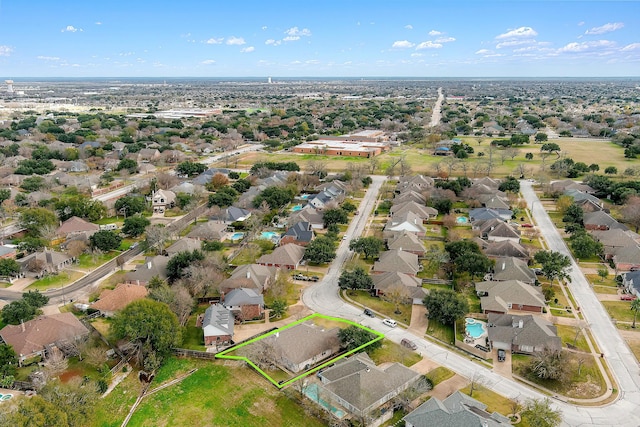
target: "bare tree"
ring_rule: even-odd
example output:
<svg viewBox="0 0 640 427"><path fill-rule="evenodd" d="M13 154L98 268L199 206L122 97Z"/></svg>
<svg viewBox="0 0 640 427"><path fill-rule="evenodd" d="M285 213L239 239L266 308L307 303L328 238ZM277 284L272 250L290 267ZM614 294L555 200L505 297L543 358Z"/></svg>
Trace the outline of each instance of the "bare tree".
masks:
<svg viewBox="0 0 640 427"><path fill-rule="evenodd" d="M451 176L453 171L455 170L460 161L458 158L452 156L448 156L444 161L445 164L448 170L448 175Z"/></svg>
<svg viewBox="0 0 640 427"><path fill-rule="evenodd" d="M524 177L528 174L529 170L529 168L523 163L519 163L515 171L517 175L517 176Z"/></svg>
<svg viewBox="0 0 640 427"><path fill-rule="evenodd" d="M319 159L312 159L307 162L307 170L312 174L318 176L326 176L327 172L327 161Z"/></svg>
<svg viewBox="0 0 640 427"><path fill-rule="evenodd" d="M400 309L400 305L407 302L409 296L409 292L406 286L405 286L400 283L396 283L387 289L384 293L384 298L394 304L395 308L395 313L397 314L401 313Z"/></svg>
<svg viewBox="0 0 640 427"><path fill-rule="evenodd" d="M465 161L461 161L459 165L460 165L460 167L463 172L465 177L467 177L467 171L468 171L470 167L469 163Z"/></svg>
<svg viewBox="0 0 640 427"><path fill-rule="evenodd" d="M401 176L408 176L411 172L411 166L405 156L404 154L399 161L400 173Z"/></svg>
<svg viewBox="0 0 640 427"><path fill-rule="evenodd" d="M379 166L379 162L378 158L374 156L375 157L370 157L368 161L368 170L369 170L371 174L375 174Z"/></svg>
<svg viewBox="0 0 640 427"><path fill-rule="evenodd" d="M520 152L520 151L518 148L514 147L508 147L504 150L506 154L512 161Z"/></svg>
<svg viewBox="0 0 640 427"><path fill-rule="evenodd" d="M49 352L45 361L45 368L46 374L48 378L53 378L58 376L64 372L68 367L68 361L62 352L56 349Z"/></svg>
<svg viewBox="0 0 640 427"><path fill-rule="evenodd" d="M76 258L82 254L88 249L88 245L83 241L79 240L75 240L70 242L69 242L66 247L66 251L68 255Z"/></svg>
<svg viewBox="0 0 640 427"><path fill-rule="evenodd" d="M145 229L146 235L145 242L148 248L155 249L156 253L159 254L164 250L164 245L169 238L169 233L167 229L163 226L159 225L150 225Z"/></svg>

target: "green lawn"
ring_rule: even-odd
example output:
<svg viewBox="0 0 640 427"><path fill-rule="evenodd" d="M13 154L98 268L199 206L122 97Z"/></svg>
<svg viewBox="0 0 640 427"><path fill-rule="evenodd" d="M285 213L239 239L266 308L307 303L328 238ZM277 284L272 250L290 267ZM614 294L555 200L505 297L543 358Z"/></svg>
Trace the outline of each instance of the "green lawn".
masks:
<svg viewBox="0 0 640 427"><path fill-rule="evenodd" d="M574 340L575 340L578 329L575 327L563 325L556 325L557 329L558 335L561 339L564 346L568 344L574 345ZM575 345L577 348L586 352L590 352L585 336L586 330L579 333Z"/></svg>
<svg viewBox="0 0 640 427"><path fill-rule="evenodd" d="M634 313L630 310L631 302L627 301L602 301L603 305L611 317L616 320L621 321L632 322L634 318ZM638 316L638 320L640 320L640 316Z"/></svg>
<svg viewBox="0 0 640 427"><path fill-rule="evenodd" d="M56 275L51 275L36 281L26 288L28 290L36 289L34 290L43 290L62 287L68 285L84 276L83 273L75 271L63 271Z"/></svg>
<svg viewBox="0 0 640 427"><path fill-rule="evenodd" d="M475 384L472 398L487 405L486 411L490 413L496 412L505 416L510 415L513 411L513 401L482 386L476 385ZM472 386L470 385L460 390L460 392L469 395ZM528 427L529 425L528 421L524 419L516 425L520 427Z"/></svg>
<svg viewBox="0 0 640 427"><path fill-rule="evenodd" d="M414 351L393 342L387 339L383 339L381 347L371 352L370 356L377 365L389 362L398 362L408 367L413 365L423 359L422 357Z"/></svg>
<svg viewBox="0 0 640 427"><path fill-rule="evenodd" d="M196 327L196 322L199 312L196 312L190 316L186 326L183 330L183 342L180 346L183 348L201 351L205 351L203 329L199 327ZM201 311L202 313L206 308L206 307Z"/></svg>
<svg viewBox="0 0 640 427"><path fill-rule="evenodd" d="M117 386L117 388L104 398L98 399L96 409L94 414L91 418L86 420L89 427L120 427L124 419L137 398L142 388L142 384L138 381L136 372L131 372L126 379Z"/></svg>
<svg viewBox="0 0 640 427"><path fill-rule="evenodd" d="M426 333L446 343L454 345L454 330L453 325L445 325L436 320L429 319Z"/></svg>
<svg viewBox="0 0 640 427"><path fill-rule="evenodd" d="M129 426L150 426L189 425L212 426L294 426L319 427L326 424L306 413L303 408L266 382L258 381L255 373L245 366L224 366L222 362L200 361L184 359L170 360L159 371L152 385L153 388L183 372L193 368L199 368L196 372L181 382L148 397L143 400L130 422Z"/></svg>
<svg viewBox="0 0 640 427"><path fill-rule="evenodd" d="M347 294L350 298L359 303L388 317L409 325L411 318L411 312L412 308L410 304L401 304L400 307L401 314L395 314L395 304L373 296L367 291L357 291L349 290Z"/></svg>
<svg viewBox="0 0 640 427"><path fill-rule="evenodd" d="M439 384L453 377L455 373L447 368L441 366L436 368L435 368L427 373L425 376L431 380L434 388Z"/></svg>
<svg viewBox="0 0 640 427"><path fill-rule="evenodd" d="M78 262L77 267L84 269L92 269L105 263L116 257L120 253L116 251L111 251L107 253L95 254L85 253L81 254L78 258Z"/></svg>

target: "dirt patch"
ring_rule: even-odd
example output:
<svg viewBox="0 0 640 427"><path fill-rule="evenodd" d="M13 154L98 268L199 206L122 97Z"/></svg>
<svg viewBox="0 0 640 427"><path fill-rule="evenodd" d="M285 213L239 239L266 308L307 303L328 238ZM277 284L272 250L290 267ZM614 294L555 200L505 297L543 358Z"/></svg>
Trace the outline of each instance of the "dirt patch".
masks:
<svg viewBox="0 0 640 427"><path fill-rule="evenodd" d="M571 388L566 394L568 397L579 398L590 398L594 396L601 396L604 391L600 385L596 383L590 376L586 382L576 383Z"/></svg>
<svg viewBox="0 0 640 427"><path fill-rule="evenodd" d="M59 376L59 378L62 383L66 383L70 381L72 379L76 377L80 378L82 375L82 371L78 369L74 369L76 370L68 370Z"/></svg>

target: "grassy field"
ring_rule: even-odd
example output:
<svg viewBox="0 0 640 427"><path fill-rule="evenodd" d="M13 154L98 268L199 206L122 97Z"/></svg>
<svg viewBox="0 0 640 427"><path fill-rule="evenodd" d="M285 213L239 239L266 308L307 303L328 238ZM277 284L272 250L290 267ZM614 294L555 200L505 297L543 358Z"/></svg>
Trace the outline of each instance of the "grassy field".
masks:
<svg viewBox="0 0 640 427"><path fill-rule="evenodd" d="M624 159L624 148L605 140L577 138L559 138L548 141L556 143L560 146L563 154L577 162L583 162L588 165L594 162L593 152L598 152L597 160L603 159L598 163L601 171L610 166L614 166L621 172L634 163L633 160ZM239 168L249 168L258 161L291 161L296 162L304 169L306 164L311 160L322 160L326 162L328 170L336 172L347 170L347 165L355 163L360 164L368 164L368 159L355 157L339 157L310 154L289 153L248 153L242 156L238 163ZM442 157L433 155L433 150L415 146L402 146L378 156L379 166L377 173L383 173L388 166L400 156L404 155L414 173L435 174L437 164L443 165L446 159ZM493 176L505 176L513 174L519 164L525 163L530 175L537 173L543 163L540 154L541 145L533 143L518 147L519 153L514 159L500 160L500 150L496 150L494 157L495 161L495 166L492 172ZM467 171L467 176L473 176L473 164L479 162L486 162L491 140L500 138L483 138L479 145L476 137L461 137L462 140L472 146L475 152L464 162L470 165ZM459 165L452 171L452 175L464 175L463 169ZM554 154L546 159L547 169L557 158ZM526 153L533 153L533 160L525 160ZM486 156L478 157L478 152L484 152ZM218 162L218 166L223 166L224 162Z"/></svg>
<svg viewBox="0 0 640 427"><path fill-rule="evenodd" d="M634 313L630 310L631 302L627 301L602 301L603 305L611 317L617 321L632 322L634 318ZM640 320L640 316L638 316L638 320Z"/></svg>
<svg viewBox="0 0 640 427"><path fill-rule="evenodd" d="M454 372L444 367L437 367L427 373L426 376L428 378L432 381L434 387L443 382L453 377L455 374Z"/></svg>
<svg viewBox="0 0 640 427"><path fill-rule="evenodd" d="M426 334L430 335L446 343L454 345L454 329L452 325L445 325L436 320L429 319Z"/></svg>
<svg viewBox="0 0 640 427"><path fill-rule="evenodd" d="M78 258L78 262L77 267L81 269L93 269L109 261L119 255L119 252L111 251L107 253L95 254L85 253L81 254Z"/></svg>
<svg viewBox="0 0 640 427"><path fill-rule="evenodd" d="M262 381L256 381L255 375L249 368L242 366L226 366L219 362L201 361L182 359L171 359L159 370L151 389L193 368L199 368L196 372L181 382L144 399L131 420L128 426L158 426L181 425L216 426L296 426L319 427L325 424L305 413L304 409L275 388Z"/></svg>
<svg viewBox="0 0 640 427"><path fill-rule="evenodd" d="M590 352L584 333L580 332L577 339L574 345L574 340L578 331L575 327L563 325L557 325L557 329L558 335L561 338L563 345L571 344L576 346L580 350L582 350L586 352Z"/></svg>
<svg viewBox="0 0 640 427"><path fill-rule="evenodd" d="M371 352L370 356L377 365L389 362L398 362L408 367L413 365L423 359L422 357L414 351L386 339L383 339L381 347Z"/></svg>
<svg viewBox="0 0 640 427"><path fill-rule="evenodd" d="M511 400L482 386L475 385L472 397L477 400L487 405L486 411L490 413L496 412L505 416L512 414L514 407L514 402ZM526 419L522 419L522 421L516 425L520 427L528 427L529 423ZM469 395L472 386L470 385L460 390L460 392Z"/></svg>
<svg viewBox="0 0 640 427"><path fill-rule="evenodd" d="M33 283L26 288L28 290L45 290L55 288L57 288L68 285L84 276L83 273L76 271L63 271L56 275L51 275L44 278L38 280Z"/></svg>
<svg viewBox="0 0 640 427"><path fill-rule="evenodd" d="M401 304L400 307L401 314L395 314L395 304L384 300L378 297L374 297L367 291L352 291L348 291L348 296L355 301L390 318L394 319L407 325L410 324L412 308L410 304Z"/></svg>

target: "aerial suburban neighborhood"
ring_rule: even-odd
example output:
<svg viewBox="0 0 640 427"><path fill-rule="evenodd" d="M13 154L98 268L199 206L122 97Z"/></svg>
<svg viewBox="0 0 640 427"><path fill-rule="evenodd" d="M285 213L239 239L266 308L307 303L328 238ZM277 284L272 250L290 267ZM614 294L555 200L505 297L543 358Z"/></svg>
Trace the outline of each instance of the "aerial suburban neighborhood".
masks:
<svg viewBox="0 0 640 427"><path fill-rule="evenodd" d="M580 419L606 406L626 414L638 391L640 336L635 327L640 305L640 163L640 97L635 82L620 81L604 90L598 82L534 82L430 81L382 82L290 80L276 84L257 81L211 85L207 82L131 83L115 108L109 82L92 82L90 88L44 81L20 94L4 85L0 106L0 281L0 425L22 425L21 414L76 417L65 425L256 425L250 415L264 425L411 426L593 425ZM638 425L637 414L629 418L594 425ZM61 99L45 103L38 95L47 89ZM199 421L190 418L193 412L206 412Z"/></svg>

